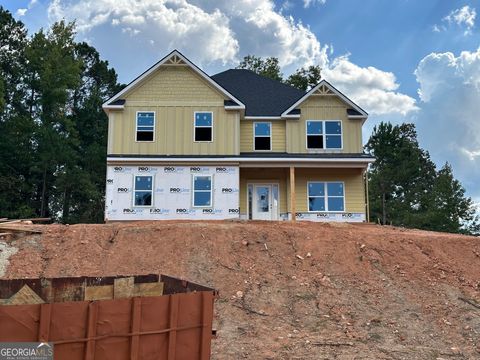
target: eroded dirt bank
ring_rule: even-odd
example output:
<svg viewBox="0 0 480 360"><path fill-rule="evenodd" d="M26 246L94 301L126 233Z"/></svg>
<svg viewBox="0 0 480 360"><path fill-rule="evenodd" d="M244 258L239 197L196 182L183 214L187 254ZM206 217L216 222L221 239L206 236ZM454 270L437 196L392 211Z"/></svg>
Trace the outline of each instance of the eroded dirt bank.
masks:
<svg viewBox="0 0 480 360"><path fill-rule="evenodd" d="M474 306L480 302L480 238L368 225L268 222L142 222L122 224L61 226L57 225L36 226L44 230L43 234L20 237L8 241L10 252L4 277L50 277L84 275L93 276L122 274L163 273L211 286L220 290L220 298L216 304L216 325L218 337L213 343L213 359L480 359L480 308Z"/></svg>

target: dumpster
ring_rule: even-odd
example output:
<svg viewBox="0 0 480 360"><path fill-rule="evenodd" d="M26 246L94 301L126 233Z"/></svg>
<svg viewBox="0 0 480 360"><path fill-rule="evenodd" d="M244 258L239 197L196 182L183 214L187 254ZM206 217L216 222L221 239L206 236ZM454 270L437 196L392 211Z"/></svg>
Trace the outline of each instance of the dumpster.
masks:
<svg viewBox="0 0 480 360"><path fill-rule="evenodd" d="M164 275L151 274L147 275L99 277L84 277L0 280L0 342L47 342L54 345L54 359L97 359L165 359L206 360L210 358L211 341L213 336L212 328L214 300L218 294L214 289Z"/></svg>

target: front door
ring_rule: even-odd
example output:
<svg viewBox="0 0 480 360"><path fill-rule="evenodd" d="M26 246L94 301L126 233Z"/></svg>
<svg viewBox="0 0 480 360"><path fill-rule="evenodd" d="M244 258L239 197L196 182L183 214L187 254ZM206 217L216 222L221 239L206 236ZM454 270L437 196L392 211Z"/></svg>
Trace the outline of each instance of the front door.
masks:
<svg viewBox="0 0 480 360"><path fill-rule="evenodd" d="M258 220L272 220L272 185L266 184L268 185L263 184L259 185L254 185L254 193L253 199L252 210L253 219Z"/></svg>

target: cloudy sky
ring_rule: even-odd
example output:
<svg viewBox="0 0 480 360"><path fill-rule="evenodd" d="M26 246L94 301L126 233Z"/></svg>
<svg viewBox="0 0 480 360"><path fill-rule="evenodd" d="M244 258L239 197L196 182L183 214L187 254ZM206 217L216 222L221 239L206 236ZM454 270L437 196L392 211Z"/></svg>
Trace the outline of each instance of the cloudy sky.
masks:
<svg viewBox="0 0 480 360"><path fill-rule="evenodd" d="M469 195L480 203L480 38L478 13L480 1L406 0L296 0L140 0L0 0L0 4L8 9L32 31L45 27L58 19L77 20L78 38L94 45L117 71L121 82L128 82L175 47L210 74L235 66L242 57L248 54L279 57L285 76L303 65L318 64L323 68L323 76L371 114L363 133L366 140L374 125L382 120L397 123L408 121L417 125L421 146L427 149L439 167L447 161L453 165L455 174L463 183Z"/></svg>

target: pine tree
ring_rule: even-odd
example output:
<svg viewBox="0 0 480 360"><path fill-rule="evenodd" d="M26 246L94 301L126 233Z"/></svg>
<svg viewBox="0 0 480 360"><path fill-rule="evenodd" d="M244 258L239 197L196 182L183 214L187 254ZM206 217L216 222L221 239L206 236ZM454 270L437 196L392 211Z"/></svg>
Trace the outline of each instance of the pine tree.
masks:
<svg viewBox="0 0 480 360"><path fill-rule="evenodd" d="M428 153L419 147L415 126L411 124L394 125L381 122L374 130L368 142L365 146L366 151L375 156L377 160L369 167L369 198L372 219L376 219L381 223L432 230L456 232L474 232L478 225L472 200L465 196L465 192L460 183L453 176L451 168L448 164L438 172Z"/></svg>

